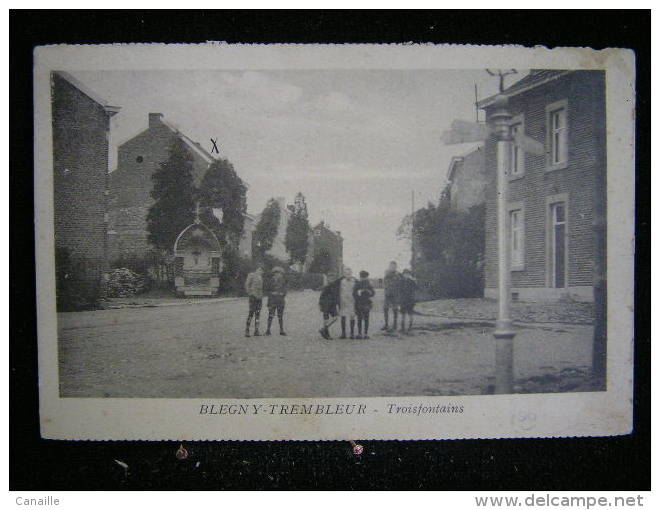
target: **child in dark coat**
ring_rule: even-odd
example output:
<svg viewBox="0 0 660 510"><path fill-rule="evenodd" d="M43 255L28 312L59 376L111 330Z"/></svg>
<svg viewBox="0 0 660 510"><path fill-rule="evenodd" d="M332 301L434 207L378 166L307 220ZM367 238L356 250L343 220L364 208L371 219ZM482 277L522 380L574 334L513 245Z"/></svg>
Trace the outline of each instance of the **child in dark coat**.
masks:
<svg viewBox="0 0 660 510"><path fill-rule="evenodd" d="M370 274L365 270L359 272L360 280L355 285L353 291L353 295L355 303L355 311L357 316L358 334L356 338L361 339L361 338L368 339L369 320L369 316L372 305L371 298L376 294L368 278ZM364 326L364 336L363 333L363 324Z"/></svg>
<svg viewBox="0 0 660 510"><path fill-rule="evenodd" d="M266 335L271 336L271 326L275 315L277 315L279 324L280 335L286 336L283 324L283 317L285 306L285 297L287 293L287 283L284 275L284 271L281 267L277 266L272 270L272 275L268 285L268 297L267 306L269 311Z"/></svg>
<svg viewBox="0 0 660 510"><path fill-rule="evenodd" d="M415 294L417 287L416 282L412 275L412 273L409 269L405 269L402 274L403 278L399 281L399 296L401 319L401 332L406 332L405 325L406 314L409 317L408 332L409 333L412 327L415 302Z"/></svg>
<svg viewBox="0 0 660 510"><path fill-rule="evenodd" d="M341 278L340 278L328 284L322 289L319 300L319 306L320 310L323 315L323 325L319 332L324 339L331 339L329 331L330 326L338 319L338 312L340 293Z"/></svg>

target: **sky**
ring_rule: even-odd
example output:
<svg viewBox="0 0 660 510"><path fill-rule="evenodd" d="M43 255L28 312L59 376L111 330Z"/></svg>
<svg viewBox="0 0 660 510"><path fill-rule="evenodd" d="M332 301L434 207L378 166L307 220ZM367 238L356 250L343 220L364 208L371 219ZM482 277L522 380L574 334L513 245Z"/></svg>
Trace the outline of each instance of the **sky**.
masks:
<svg viewBox="0 0 660 510"><path fill-rule="evenodd" d="M71 73L111 104L121 106L121 112L112 118L110 169L116 168L116 147L148 127L148 112L162 112L164 119L210 151L212 138L217 141L221 157L229 159L242 179L248 184L248 212L258 214L270 198L282 196L291 204L298 190L306 196L312 226L322 219L344 237L344 262L356 272L363 269L379 275L393 259L403 268L410 264L410 242L396 239L396 231L404 216L410 213L413 192L417 208L438 200L445 183L450 158L466 153L474 144L445 146L440 137L454 119L475 120L474 87L477 83L479 100L497 92L497 80L482 70L350 70L184 71L79 71Z"/></svg>

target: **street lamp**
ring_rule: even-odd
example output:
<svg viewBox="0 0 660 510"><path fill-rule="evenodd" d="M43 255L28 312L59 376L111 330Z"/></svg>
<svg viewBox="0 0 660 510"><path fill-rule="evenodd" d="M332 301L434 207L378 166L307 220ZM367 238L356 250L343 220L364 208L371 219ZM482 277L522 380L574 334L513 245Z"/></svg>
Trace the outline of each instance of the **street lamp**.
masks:
<svg viewBox="0 0 660 510"><path fill-rule="evenodd" d="M545 148L543 144L519 132L512 135L510 127L512 116L509 110L508 98L503 94L505 77L517 73L516 69L500 70L486 69L489 75L499 77L499 94L494 98L488 126L456 119L452 122L451 130L443 133L442 138L445 144L455 144L483 141L492 135L496 138L497 182L497 224L498 254L498 290L499 296L498 315L494 332L495 344L495 393L502 394L513 393L513 340L515 336L510 315L510 282L509 259L508 210L507 197L511 160L511 147L513 143L522 150L537 155L545 155Z"/></svg>
<svg viewBox="0 0 660 510"><path fill-rule="evenodd" d="M495 338L495 394L507 394L512 392L513 386L513 340L515 336L510 317L510 283L509 260L509 239L507 226L508 214L507 202L511 147L511 137L510 122L512 117L508 107L508 98L501 93L494 99L493 112L490 116L492 131L496 139L497 163L497 228L498 250L498 289L499 293L498 316L493 334Z"/></svg>

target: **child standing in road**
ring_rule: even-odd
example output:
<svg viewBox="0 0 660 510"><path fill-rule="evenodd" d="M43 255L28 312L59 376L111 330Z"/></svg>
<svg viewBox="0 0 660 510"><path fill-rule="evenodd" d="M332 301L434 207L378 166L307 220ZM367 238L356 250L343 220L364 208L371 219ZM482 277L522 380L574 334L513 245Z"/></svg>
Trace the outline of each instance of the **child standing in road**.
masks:
<svg viewBox="0 0 660 510"><path fill-rule="evenodd" d="M406 316L407 315L409 319L408 328L408 334L412 327L415 302L415 294L417 287L416 282L412 275L412 273L409 269L405 269L402 274L403 277L399 284L399 297L401 317L401 331L402 333L406 332L405 324Z"/></svg>
<svg viewBox="0 0 660 510"><path fill-rule="evenodd" d="M337 320L339 301L339 291L342 278L340 278L324 286L321 292L319 300L319 306L323 316L323 325L319 332L323 338L327 340L331 339L329 331L330 326Z"/></svg>
<svg viewBox="0 0 660 510"><path fill-rule="evenodd" d="M397 270L397 263L393 260L386 271L383 279L384 293L384 317L385 323L381 330L387 331L395 331L397 328L398 310L399 302L399 284L402 278L401 274ZM389 311L391 308L393 312L393 326L392 330L389 329Z"/></svg>
<svg viewBox="0 0 660 510"><path fill-rule="evenodd" d="M248 296L249 304L249 313L246 321L245 334L246 338L250 336L250 326L252 318L254 317L254 336L261 336L259 332L259 326L260 314L262 306L263 296L263 268L260 264L255 271L248 274L245 285L245 289Z"/></svg>
<svg viewBox="0 0 660 510"><path fill-rule="evenodd" d="M267 305L269 313L268 318L267 329L265 333L267 336L271 336L271 327L274 316L277 314L280 331L280 335L285 336L286 334L283 327L283 316L285 305L285 298L287 291L287 286L286 279L284 275L284 271L281 267L277 266L271 271L273 273L268 286L268 300Z"/></svg>
<svg viewBox="0 0 660 510"><path fill-rule="evenodd" d="M346 329L347 317L350 321L350 338L354 340L355 318L356 311L355 308L355 303L353 291L356 284L356 280L352 275L352 270L345 266L343 276L341 279L340 288L339 311L341 318L341 328L342 330L341 339L346 339Z"/></svg>
<svg viewBox="0 0 660 510"><path fill-rule="evenodd" d="M369 273L363 270L359 272L360 279L354 286L353 294L355 302L355 309L357 317L358 332L357 339L368 339L369 319L370 310L372 306L371 298L376 294L369 280Z"/></svg>

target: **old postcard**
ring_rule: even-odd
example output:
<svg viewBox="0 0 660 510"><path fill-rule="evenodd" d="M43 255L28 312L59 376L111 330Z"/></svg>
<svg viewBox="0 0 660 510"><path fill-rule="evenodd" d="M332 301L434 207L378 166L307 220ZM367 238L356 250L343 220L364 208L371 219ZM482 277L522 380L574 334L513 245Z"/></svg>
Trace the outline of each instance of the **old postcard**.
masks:
<svg viewBox="0 0 660 510"><path fill-rule="evenodd" d="M38 47L35 51L35 198L41 431L46 439L231 439L236 440L431 439L596 436L630 433L632 427L635 56L630 50L418 45L208 45L102 45Z"/></svg>

